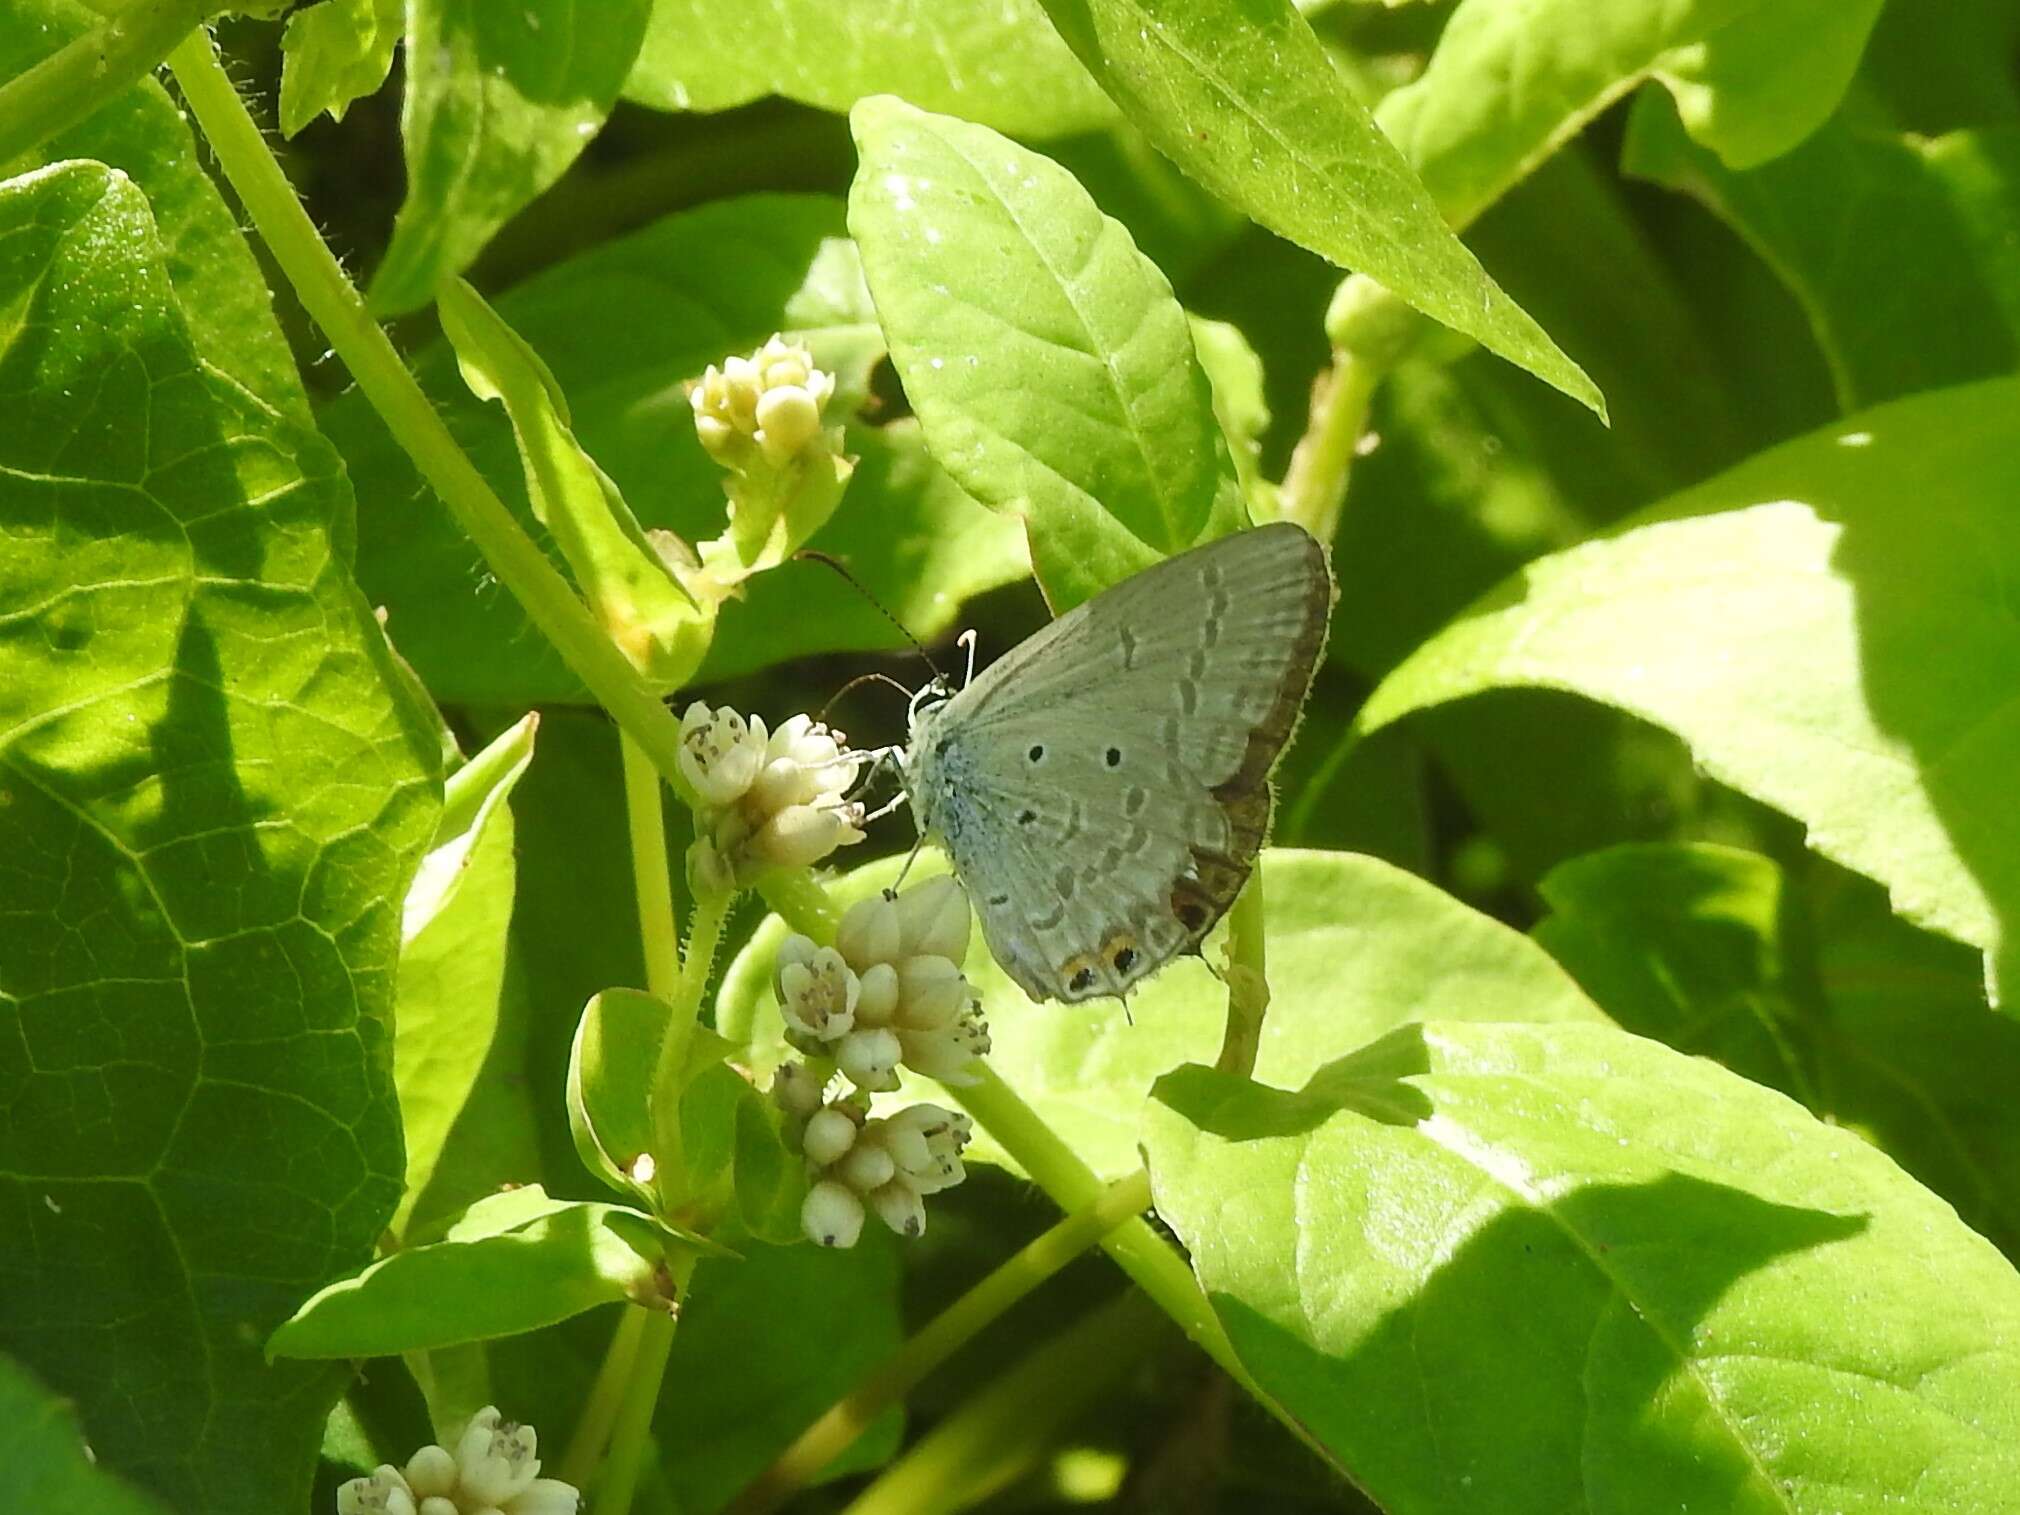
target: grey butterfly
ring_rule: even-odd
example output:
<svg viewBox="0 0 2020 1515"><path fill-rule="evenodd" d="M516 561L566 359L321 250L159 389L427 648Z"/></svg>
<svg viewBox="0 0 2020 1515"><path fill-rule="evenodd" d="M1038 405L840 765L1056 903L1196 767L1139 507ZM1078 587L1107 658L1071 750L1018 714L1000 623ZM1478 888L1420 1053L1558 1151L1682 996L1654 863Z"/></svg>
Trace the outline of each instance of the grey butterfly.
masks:
<svg viewBox="0 0 2020 1515"><path fill-rule="evenodd" d="M1216 540L1152 566L1069 611L994 663L952 697L915 710L902 775L922 835L939 838L968 890L995 959L1033 1000L1078 1001L1120 994L1199 942L1230 906L1250 874L1269 822L1271 769L1292 733L1325 638L1333 590L1324 550L1301 526L1278 522Z"/></svg>

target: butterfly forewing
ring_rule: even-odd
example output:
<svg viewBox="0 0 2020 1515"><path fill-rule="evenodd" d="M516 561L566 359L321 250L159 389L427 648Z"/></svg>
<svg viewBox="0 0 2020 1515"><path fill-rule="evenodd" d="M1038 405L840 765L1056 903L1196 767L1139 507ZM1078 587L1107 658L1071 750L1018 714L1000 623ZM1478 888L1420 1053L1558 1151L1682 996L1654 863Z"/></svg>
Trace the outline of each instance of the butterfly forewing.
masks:
<svg viewBox="0 0 2020 1515"><path fill-rule="evenodd" d="M1324 639L1332 589L1322 550L1302 528L1280 523L1229 537L1163 562L1083 604L1024 642L916 728L907 779L923 827L939 832L973 899L992 953L1028 995L1072 1001L1119 993L1201 940L1246 881L1268 824L1268 772L1290 736Z"/></svg>

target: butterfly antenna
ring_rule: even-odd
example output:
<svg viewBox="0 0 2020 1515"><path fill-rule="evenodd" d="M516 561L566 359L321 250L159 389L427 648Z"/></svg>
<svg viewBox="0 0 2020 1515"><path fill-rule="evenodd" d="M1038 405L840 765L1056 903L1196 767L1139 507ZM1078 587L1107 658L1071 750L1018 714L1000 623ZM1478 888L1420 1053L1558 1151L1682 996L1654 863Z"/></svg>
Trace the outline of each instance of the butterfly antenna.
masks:
<svg viewBox="0 0 2020 1515"><path fill-rule="evenodd" d="M796 560L808 560L825 564L851 585L894 626L932 671L937 680L944 676L925 647L911 632L841 561L826 553L810 549L801 549L793 555Z"/></svg>
<svg viewBox="0 0 2020 1515"><path fill-rule="evenodd" d="M971 628L962 632L957 639L957 644L966 650L966 667L962 686L964 690L972 681L974 675L977 639L977 633Z"/></svg>
<svg viewBox="0 0 2020 1515"><path fill-rule="evenodd" d="M851 679L838 689L823 706L815 718L822 724L828 724L828 713L845 696L855 688L865 683L880 682L891 686L911 698L914 692L894 678L884 673L872 671Z"/></svg>

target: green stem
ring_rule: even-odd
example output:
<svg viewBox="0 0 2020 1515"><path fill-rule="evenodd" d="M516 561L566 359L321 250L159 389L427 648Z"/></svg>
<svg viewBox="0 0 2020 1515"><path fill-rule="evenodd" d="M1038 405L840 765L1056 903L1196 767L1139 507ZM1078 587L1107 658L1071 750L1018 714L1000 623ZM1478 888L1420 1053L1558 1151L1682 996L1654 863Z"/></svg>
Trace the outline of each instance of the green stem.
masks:
<svg viewBox="0 0 2020 1515"><path fill-rule="evenodd" d="M672 892L670 863L666 847L660 775L628 733L620 733L627 816L635 887L646 972L646 987L658 998L670 1002L679 994L681 967L676 912Z"/></svg>
<svg viewBox="0 0 2020 1515"><path fill-rule="evenodd" d="M212 7L206 0L140 0L0 86L0 165L11 163L54 135L86 119L157 66L201 23Z"/></svg>
<svg viewBox="0 0 2020 1515"><path fill-rule="evenodd" d="M672 1312L642 1311L645 1317L626 1395L611 1435L609 1451L597 1483L595 1505L597 1515L627 1515L644 1467L653 1415L675 1335L679 1303L685 1298L697 1255L683 1249L668 1255L668 1265L672 1281L669 1295L676 1302Z"/></svg>
<svg viewBox="0 0 2020 1515"><path fill-rule="evenodd" d="M633 1377L634 1368L646 1329L655 1312L629 1303L621 1307L619 1318L595 1381L555 1476L579 1489L589 1481L612 1434L615 1421Z"/></svg>
<svg viewBox="0 0 2020 1515"><path fill-rule="evenodd" d="M844 911L815 879L810 868L775 871L761 877L754 886L769 909L778 915L795 931L825 945L832 944Z"/></svg>
<svg viewBox="0 0 2020 1515"><path fill-rule="evenodd" d="M510 591L571 668L684 800L689 789L678 767L679 724L607 635L569 584L517 522L454 439L318 233L206 39L201 33L188 37L168 58L177 83L229 182L301 301L407 454L484 557L488 568Z"/></svg>
<svg viewBox="0 0 2020 1515"><path fill-rule="evenodd" d="M1248 881L1229 913L1226 978L1227 1012L1223 1045L1216 1063L1217 1069L1245 1079L1253 1075L1270 995L1266 975L1263 891L1263 863L1259 856Z"/></svg>
<svg viewBox="0 0 2020 1515"><path fill-rule="evenodd" d="M1296 446L1279 493L1279 514L1304 526L1320 542L1330 547L1336 534L1347 491L1351 465L1365 427L1369 406L1383 373L1373 365L1342 349L1335 349L1332 367L1315 386L1307 430Z"/></svg>
<svg viewBox="0 0 2020 1515"><path fill-rule="evenodd" d="M1028 1474L1065 1431L1093 1406L1119 1390L1151 1351L1163 1345L1162 1319L1142 1292L1129 1288L993 1379L904 1453L846 1507L845 1515L947 1515L976 1507Z"/></svg>
<svg viewBox="0 0 2020 1515"><path fill-rule="evenodd" d="M876 1418L990 1323L1123 1222L1140 1214L1151 1203L1147 1173L1140 1171L1110 1187L1092 1205L1065 1217L990 1273L910 1339L795 1440L731 1507L733 1515L767 1515L827 1467L875 1422Z"/></svg>

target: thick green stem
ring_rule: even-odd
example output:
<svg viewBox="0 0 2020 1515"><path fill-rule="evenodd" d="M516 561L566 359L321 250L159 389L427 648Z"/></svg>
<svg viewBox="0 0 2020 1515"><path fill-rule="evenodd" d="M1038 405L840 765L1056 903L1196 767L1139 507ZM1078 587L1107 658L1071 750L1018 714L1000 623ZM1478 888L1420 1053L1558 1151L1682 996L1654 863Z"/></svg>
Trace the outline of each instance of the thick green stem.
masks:
<svg viewBox="0 0 2020 1515"><path fill-rule="evenodd" d="M569 584L520 526L454 439L318 233L205 37L196 33L168 57L177 83L231 185L303 305L410 458L482 554L491 572L507 587L570 667L684 799L689 789L678 767L679 724L603 630Z"/></svg>
<svg viewBox="0 0 2020 1515"><path fill-rule="evenodd" d="M670 1294L676 1305L671 1312L646 1311L626 1394L611 1435L609 1451L596 1487L594 1507L598 1515L627 1515L641 1476L649 1444L652 1419L674 1339L680 1301L685 1299L696 1256L684 1251L668 1256L668 1267L672 1276Z"/></svg>
<svg viewBox="0 0 2020 1515"><path fill-rule="evenodd" d="M872 1425L878 1416L989 1324L1125 1220L1140 1214L1151 1203L1147 1174L1139 1172L1111 1186L1094 1204L1065 1218L1000 1265L910 1339L805 1431L732 1505L733 1515L766 1515L819 1474Z"/></svg>
<svg viewBox="0 0 2020 1515"><path fill-rule="evenodd" d="M672 894L670 865L665 836L660 775L630 735L621 733L620 741L633 872L648 990L669 1003L679 992L681 966L676 913Z"/></svg>
<svg viewBox="0 0 2020 1515"><path fill-rule="evenodd" d="M206 0L139 0L0 86L0 165L10 164L52 136L91 116L103 105L157 67L213 8Z"/></svg>
<svg viewBox="0 0 2020 1515"><path fill-rule="evenodd" d="M1305 526L1320 542L1330 547L1336 534L1347 491L1351 466L1365 427L1369 404L1383 374L1373 365L1342 349L1335 349L1332 368L1316 382L1307 429L1295 449L1279 493L1280 515Z"/></svg>
<svg viewBox="0 0 2020 1515"><path fill-rule="evenodd" d="M653 1312L639 1305L622 1305L617 1324L556 1476L580 1489L589 1481L613 1433L615 1422L630 1387L639 1350Z"/></svg>
<svg viewBox="0 0 2020 1515"><path fill-rule="evenodd" d="M1259 857L1251 876L1230 911L1226 969L1227 1011L1223 1045L1216 1063L1217 1069L1246 1079L1253 1074L1270 996L1266 975L1262 861Z"/></svg>
<svg viewBox="0 0 2020 1515"><path fill-rule="evenodd" d="M760 878L755 887L767 906L794 930L822 944L831 944L838 929L843 911L815 879L810 869L777 870Z"/></svg>

